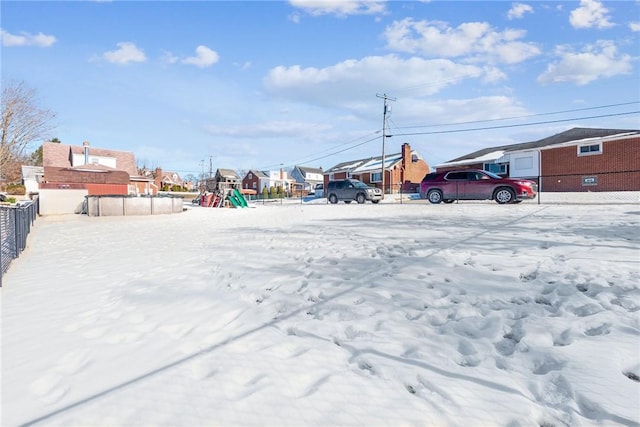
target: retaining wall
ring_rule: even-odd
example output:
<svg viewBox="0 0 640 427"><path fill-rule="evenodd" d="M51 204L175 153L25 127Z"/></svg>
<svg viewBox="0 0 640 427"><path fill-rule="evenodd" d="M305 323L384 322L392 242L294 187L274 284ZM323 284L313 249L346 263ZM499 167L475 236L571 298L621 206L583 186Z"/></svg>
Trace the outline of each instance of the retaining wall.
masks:
<svg viewBox="0 0 640 427"><path fill-rule="evenodd" d="M144 215L153 215L179 213L183 211L183 199L178 197L140 197L118 196L86 196L87 208L86 213L90 216L121 216Z"/></svg>

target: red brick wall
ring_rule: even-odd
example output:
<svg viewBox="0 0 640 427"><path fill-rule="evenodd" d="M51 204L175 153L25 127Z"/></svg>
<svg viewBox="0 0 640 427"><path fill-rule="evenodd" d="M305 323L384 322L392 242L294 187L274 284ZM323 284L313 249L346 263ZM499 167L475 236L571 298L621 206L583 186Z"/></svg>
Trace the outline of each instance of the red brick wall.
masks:
<svg viewBox="0 0 640 427"><path fill-rule="evenodd" d="M105 184L123 184L128 185L129 181L129 173L122 171L90 172L91 171L70 170L65 168L53 167L44 167L44 181L50 183L82 183Z"/></svg>
<svg viewBox="0 0 640 427"><path fill-rule="evenodd" d="M333 174L333 178L334 180L347 179L347 172L339 172ZM329 174L325 174L327 175L324 175L324 188L326 189L328 185L329 179Z"/></svg>
<svg viewBox="0 0 640 427"><path fill-rule="evenodd" d="M242 188L245 189L251 189L256 191L260 191L259 186L259 177L252 173L252 176L250 180L246 175L245 177L242 181ZM254 184L255 182L255 186L254 188Z"/></svg>
<svg viewBox="0 0 640 427"><path fill-rule="evenodd" d="M578 156L576 146L561 147L541 151L542 177L541 191L563 192L580 191L640 191L640 137L630 139L602 142L602 154ZM597 185L583 185L583 177L597 177Z"/></svg>
<svg viewBox="0 0 640 427"><path fill-rule="evenodd" d="M88 191L88 195L128 195L128 185L114 184L84 184Z"/></svg>

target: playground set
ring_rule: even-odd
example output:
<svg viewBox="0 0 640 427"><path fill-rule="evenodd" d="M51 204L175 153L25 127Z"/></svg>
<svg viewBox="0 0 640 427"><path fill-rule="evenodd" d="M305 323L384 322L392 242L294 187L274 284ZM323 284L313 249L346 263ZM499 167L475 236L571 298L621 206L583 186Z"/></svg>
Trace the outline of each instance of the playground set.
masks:
<svg viewBox="0 0 640 427"><path fill-rule="evenodd" d="M226 197L222 191L210 192L205 192L200 195L200 206L205 207L223 207L227 206L237 208L246 208L248 205L247 201L238 189L228 190ZM224 202L226 201L230 202L227 204Z"/></svg>

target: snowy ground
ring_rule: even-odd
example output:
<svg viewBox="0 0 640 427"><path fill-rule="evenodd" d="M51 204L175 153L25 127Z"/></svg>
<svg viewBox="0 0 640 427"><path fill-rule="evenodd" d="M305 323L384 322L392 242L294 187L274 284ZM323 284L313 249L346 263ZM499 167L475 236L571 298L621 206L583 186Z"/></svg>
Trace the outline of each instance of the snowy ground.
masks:
<svg viewBox="0 0 640 427"><path fill-rule="evenodd" d="M344 205L271 203L247 209L190 208L181 214L149 217L89 217L76 215L38 218L29 239L29 246L2 279L2 426L32 425L77 426L243 426L482 426L640 425L640 207L636 205L498 205L494 203Z"/></svg>

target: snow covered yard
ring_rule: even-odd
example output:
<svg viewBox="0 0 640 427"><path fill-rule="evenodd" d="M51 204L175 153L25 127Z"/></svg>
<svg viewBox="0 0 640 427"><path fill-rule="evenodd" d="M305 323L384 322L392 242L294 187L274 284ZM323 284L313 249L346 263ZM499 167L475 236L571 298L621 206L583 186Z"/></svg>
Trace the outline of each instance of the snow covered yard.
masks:
<svg viewBox="0 0 640 427"><path fill-rule="evenodd" d="M104 217L68 216L39 218L29 238L29 247L12 265L2 282L2 425L219 426L465 426L640 425L640 208L636 205L558 205L471 203L444 205L382 203L378 205L260 205L244 210L193 208L181 214L149 217Z"/></svg>

